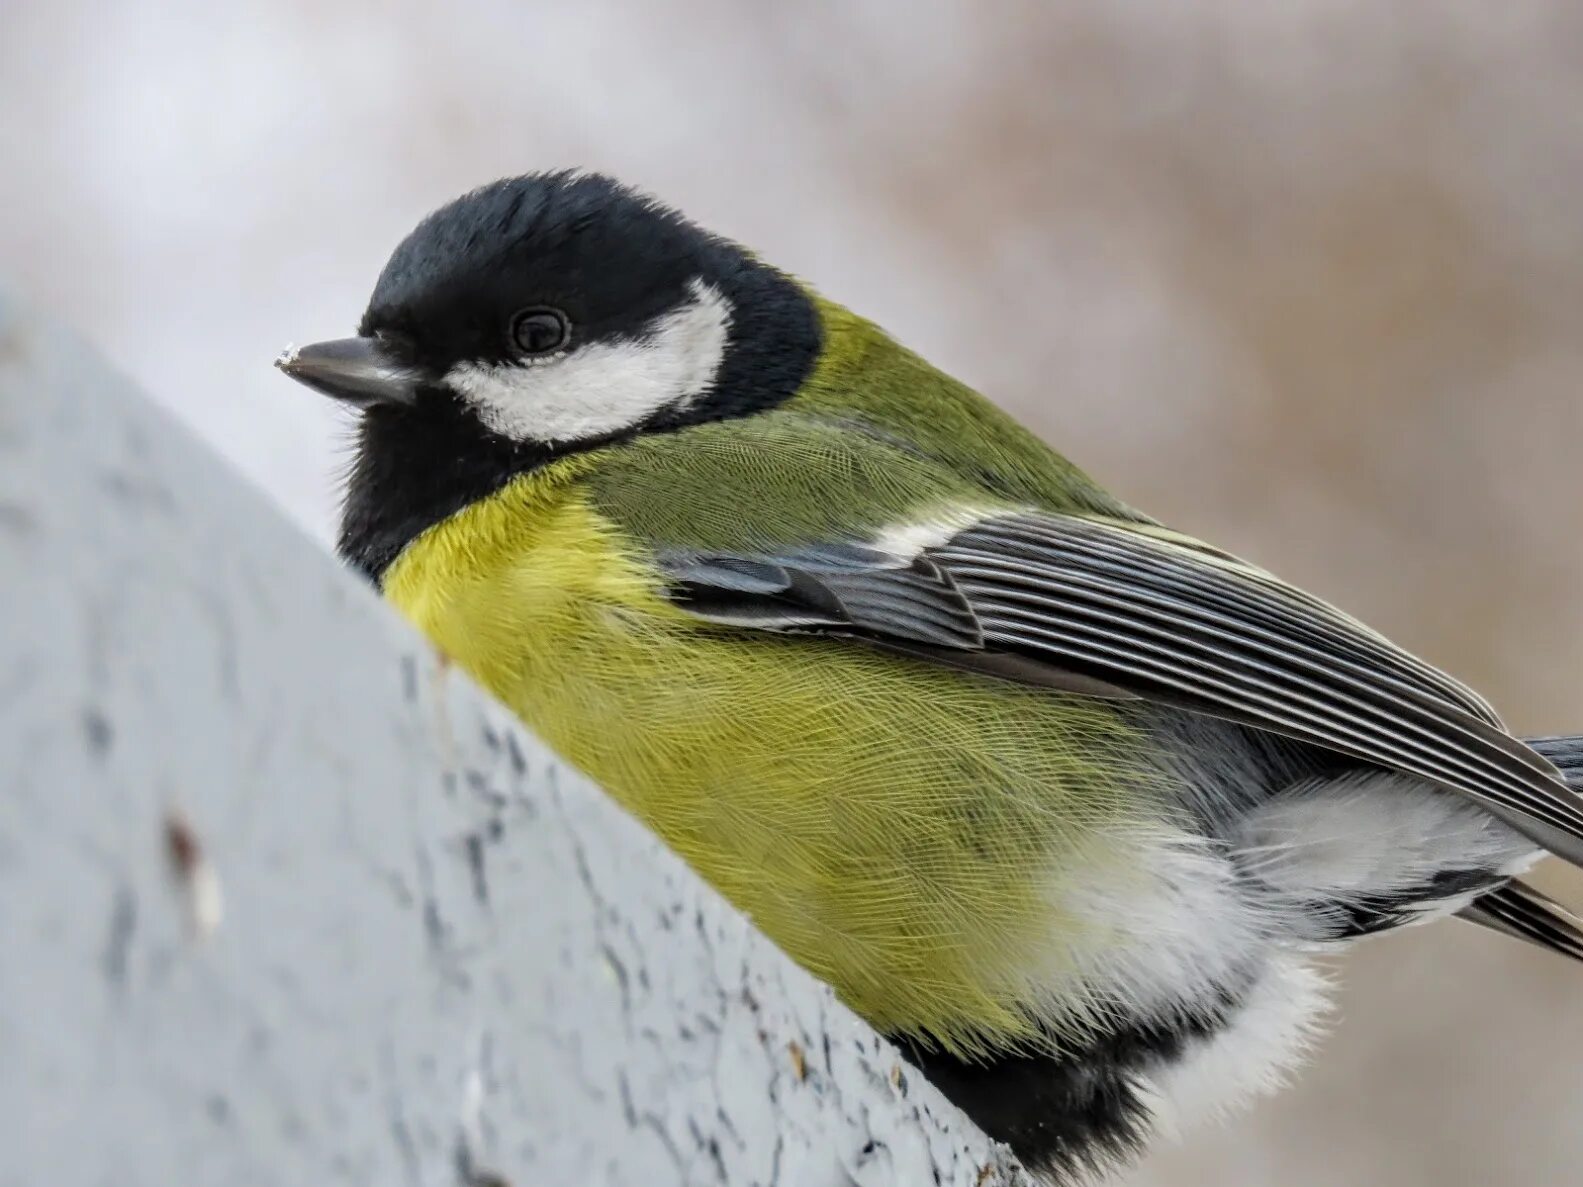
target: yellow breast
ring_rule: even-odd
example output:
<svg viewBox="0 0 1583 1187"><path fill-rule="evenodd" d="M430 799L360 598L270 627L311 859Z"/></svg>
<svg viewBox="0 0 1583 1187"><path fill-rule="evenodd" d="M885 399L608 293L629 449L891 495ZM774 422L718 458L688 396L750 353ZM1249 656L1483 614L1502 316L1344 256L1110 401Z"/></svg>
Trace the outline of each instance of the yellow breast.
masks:
<svg viewBox="0 0 1583 1187"><path fill-rule="evenodd" d="M641 546L595 509L579 479L594 462L586 454L524 477L424 534L403 553L384 579L387 597L551 745L639 816L800 963L834 985L846 1001L882 1029L930 1032L962 1050L1028 1039L1030 1005L1107 941L1090 920L1063 917L1064 888L1136 861L1117 791L1133 741L1121 719L1101 704L977 678L832 640L788 638L703 625L665 601Z"/></svg>

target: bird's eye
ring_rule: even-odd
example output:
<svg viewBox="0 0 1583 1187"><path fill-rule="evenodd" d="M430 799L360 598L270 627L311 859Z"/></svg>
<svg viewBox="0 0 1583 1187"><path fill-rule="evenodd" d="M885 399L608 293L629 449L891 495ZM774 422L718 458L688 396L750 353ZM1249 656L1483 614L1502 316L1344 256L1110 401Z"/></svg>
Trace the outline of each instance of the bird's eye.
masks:
<svg viewBox="0 0 1583 1187"><path fill-rule="evenodd" d="M562 311L548 307L531 307L520 312L514 317L511 326L511 338L517 349L525 356L538 356L551 353L564 347L570 336L570 321Z"/></svg>

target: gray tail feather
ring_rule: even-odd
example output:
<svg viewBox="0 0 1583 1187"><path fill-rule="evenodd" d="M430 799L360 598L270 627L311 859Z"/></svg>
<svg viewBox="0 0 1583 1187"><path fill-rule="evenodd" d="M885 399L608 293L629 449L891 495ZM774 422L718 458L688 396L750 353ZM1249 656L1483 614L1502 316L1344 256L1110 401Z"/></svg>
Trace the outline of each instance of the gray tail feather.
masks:
<svg viewBox="0 0 1583 1187"><path fill-rule="evenodd" d="M1479 897L1458 913L1458 917L1513 937L1524 940L1583 963L1583 921L1541 892L1521 881L1514 880Z"/></svg>
<svg viewBox="0 0 1583 1187"><path fill-rule="evenodd" d="M1568 785L1575 791L1583 792L1583 735L1551 736L1525 739L1525 744L1555 765Z"/></svg>
<svg viewBox="0 0 1583 1187"><path fill-rule="evenodd" d="M1583 962L1583 921L1546 895L1521 881L1513 880L1478 898L1457 914L1463 919ZM1555 765L1569 786L1583 794L1583 736L1556 736L1528 739L1526 744Z"/></svg>

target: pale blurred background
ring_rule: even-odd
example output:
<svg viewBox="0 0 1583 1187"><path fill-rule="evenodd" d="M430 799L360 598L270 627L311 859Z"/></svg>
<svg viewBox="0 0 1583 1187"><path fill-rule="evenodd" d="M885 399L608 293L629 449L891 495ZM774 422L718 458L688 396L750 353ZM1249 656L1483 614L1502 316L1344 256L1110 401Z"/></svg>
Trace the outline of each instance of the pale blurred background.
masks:
<svg viewBox="0 0 1583 1187"><path fill-rule="evenodd" d="M174 4L4 2L0 18L0 274L68 318L273 495L315 536L328 541L345 430L328 408L268 366L284 343L349 332L386 253L424 211L481 181L534 168L584 164L638 182L867 314L1014 410L1137 505L1307 584L1485 690L1522 731L1583 729L1583 5L1571 0L1246 0L1016 3L466 0L446 5L330 0ZM1583 1177L1583 971L1456 923L1369 945L1345 962L1337 1030L1298 1086L1230 1127L1156 1154L1127 1182L1151 1187L1351 1184L1559 1186Z"/></svg>

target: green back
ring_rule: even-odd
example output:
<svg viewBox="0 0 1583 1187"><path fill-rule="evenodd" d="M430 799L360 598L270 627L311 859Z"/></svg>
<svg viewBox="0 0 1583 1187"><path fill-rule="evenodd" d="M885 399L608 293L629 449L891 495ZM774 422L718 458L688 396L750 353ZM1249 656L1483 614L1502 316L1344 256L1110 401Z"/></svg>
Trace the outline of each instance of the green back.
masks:
<svg viewBox="0 0 1583 1187"><path fill-rule="evenodd" d="M601 454L588 479L599 507L637 535L661 545L734 553L857 535L922 518L947 505L993 508L1025 505L1148 523L987 400L892 340L877 327L834 303L819 300L827 343L819 364L795 398L766 413L640 438L627 447Z"/></svg>

